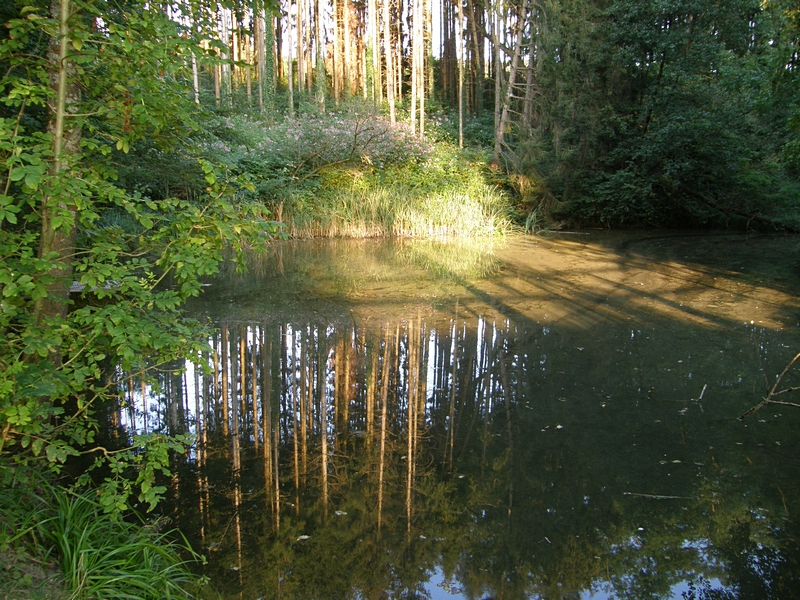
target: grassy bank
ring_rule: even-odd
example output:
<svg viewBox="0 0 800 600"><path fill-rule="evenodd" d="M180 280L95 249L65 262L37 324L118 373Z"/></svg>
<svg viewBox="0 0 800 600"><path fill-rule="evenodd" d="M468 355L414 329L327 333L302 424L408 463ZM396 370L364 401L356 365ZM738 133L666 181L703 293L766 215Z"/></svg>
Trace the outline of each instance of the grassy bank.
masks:
<svg viewBox="0 0 800 600"><path fill-rule="evenodd" d="M76 494L43 483L35 486L0 488L0 598L80 599L99 598L138 598L143 599L196 598L202 583L201 578L191 572L182 555L187 555L192 562L198 558L183 544L177 543L170 534L160 532L157 524L133 523L103 512L92 491Z"/></svg>

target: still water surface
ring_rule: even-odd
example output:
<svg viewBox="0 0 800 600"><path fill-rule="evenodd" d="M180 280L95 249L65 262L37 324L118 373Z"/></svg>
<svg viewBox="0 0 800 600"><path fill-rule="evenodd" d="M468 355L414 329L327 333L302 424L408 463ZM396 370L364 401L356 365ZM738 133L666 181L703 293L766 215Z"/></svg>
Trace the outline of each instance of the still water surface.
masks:
<svg viewBox="0 0 800 600"><path fill-rule="evenodd" d="M742 421L736 419L762 398L800 347L799 243L796 238L595 233L472 245L401 241L292 242L279 245L267 259L254 260L249 276L222 275L190 309L217 327L199 369L189 364L183 374L165 375L160 392L131 378L123 420L130 428L196 432L198 443L171 483L169 507L175 523L208 558L207 575L224 598L504 598L790 598L800 596L800 435L800 409L769 405ZM791 372L781 386L800 385Z"/></svg>

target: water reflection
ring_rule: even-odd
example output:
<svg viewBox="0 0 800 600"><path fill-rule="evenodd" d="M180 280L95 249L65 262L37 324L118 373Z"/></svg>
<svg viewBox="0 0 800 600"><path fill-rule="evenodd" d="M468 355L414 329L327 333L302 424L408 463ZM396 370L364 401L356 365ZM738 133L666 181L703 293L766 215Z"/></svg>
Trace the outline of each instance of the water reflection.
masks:
<svg viewBox="0 0 800 600"><path fill-rule="evenodd" d="M225 598L380 598L389 597L468 598L791 598L800 589L796 522L799 445L790 420L773 411L745 425L734 420L764 388L764 373L778 372L791 352L792 334L748 324L714 329L691 322L666 322L652 317L588 327L531 316L513 319L455 303L442 313L396 305L386 320L316 312L317 305L307 299L303 309L276 319L279 309L265 311L262 320L233 309L222 315L202 357L163 373L157 389L137 375L128 376L119 421L125 428L195 433L198 445L177 467L170 500L176 523L209 557L208 573Z"/></svg>

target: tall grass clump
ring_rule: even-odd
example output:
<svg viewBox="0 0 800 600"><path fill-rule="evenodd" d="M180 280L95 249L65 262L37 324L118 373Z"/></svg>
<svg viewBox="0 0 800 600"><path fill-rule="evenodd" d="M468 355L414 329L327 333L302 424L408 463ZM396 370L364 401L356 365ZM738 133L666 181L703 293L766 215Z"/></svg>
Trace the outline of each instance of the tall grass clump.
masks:
<svg viewBox="0 0 800 600"><path fill-rule="evenodd" d="M171 533L159 533L154 526L126 521L117 515L104 513L93 492L73 493L44 483L30 489L6 488L0 490L0 556L6 567L0 575L0 596L68 599L73 600L96 598L113 599L152 599L195 598L203 580L190 570L190 564L200 558L190 550L185 542L174 541Z"/></svg>
<svg viewBox="0 0 800 600"><path fill-rule="evenodd" d="M503 234L512 228L512 209L509 197L496 186L488 185L485 178L486 159L479 151L459 152L444 133L429 138L414 135L407 125L390 122L380 115L362 110L351 110L284 120L279 123L268 124L243 117L224 117L214 127L216 137L207 142L206 151L227 164L233 175L251 180L252 190L240 193L241 199L262 204L271 212L271 218L284 222L288 233L298 238L399 236L416 237L482 237Z"/></svg>

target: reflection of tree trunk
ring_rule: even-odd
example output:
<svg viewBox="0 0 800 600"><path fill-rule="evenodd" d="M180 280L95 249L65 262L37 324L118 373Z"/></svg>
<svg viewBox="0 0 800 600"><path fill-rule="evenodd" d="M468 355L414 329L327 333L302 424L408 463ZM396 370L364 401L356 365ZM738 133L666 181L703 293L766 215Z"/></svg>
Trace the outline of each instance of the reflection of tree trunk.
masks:
<svg viewBox="0 0 800 600"><path fill-rule="evenodd" d="M510 390L505 360L505 355L501 353L500 364L500 371L503 388L504 403L507 419L508 453L509 451L508 466L509 479L508 490L508 515L511 515L513 504L513 485L514 477L513 460L514 456L513 447L512 422Z"/></svg>
<svg viewBox="0 0 800 600"><path fill-rule="evenodd" d="M449 411L448 430L449 438L448 442L449 458L449 470L452 471L453 467L454 431L455 402L457 369L458 351L458 343L457 334L458 330L457 313L456 311L456 318L453 323L452 330L452 363L450 385L450 400Z"/></svg>
<svg viewBox="0 0 800 600"><path fill-rule="evenodd" d="M304 327L300 340L300 392L299 396L300 424L301 429L300 434L302 441L302 470L303 486L306 482L307 466L307 453L308 447L307 436L307 401L309 372L308 361L308 338L307 331Z"/></svg>
<svg viewBox="0 0 800 600"><path fill-rule="evenodd" d="M280 488L279 465L279 448L280 428L278 423L278 426L274 427L273 438L273 451L274 467L273 471L274 477L275 505L275 521L276 531L279 531L280 527Z"/></svg>
<svg viewBox="0 0 800 600"><path fill-rule="evenodd" d="M200 526L199 534L201 541L205 542L205 521L206 517L203 493L203 486L202 475L205 469L204 464L204 455L205 447L203 441L203 424L201 418L201 407L200 378L198 366L194 364L193 369L194 380L195 402L194 412L195 418L195 433L197 448L197 475L198 503Z"/></svg>
<svg viewBox="0 0 800 600"><path fill-rule="evenodd" d="M142 405L143 415L143 433L146 434L148 433L148 414L147 393L145 377L144 371L142 371L141 386Z"/></svg>
<svg viewBox="0 0 800 600"><path fill-rule="evenodd" d="M417 359L415 363L417 387L416 398L414 444L414 449L413 449L415 460L412 466L413 474L413 481L416 481L417 471L417 460L419 444L420 432L424 430L424 423L426 410L427 390L427 372L428 356L426 338L427 340L427 331L422 323L421 314L418 314L418 331L417 342L418 346L417 355Z"/></svg>
<svg viewBox="0 0 800 600"><path fill-rule="evenodd" d="M262 326L260 343L261 359L261 402L262 420L265 497L274 515L274 507L272 491L273 474L271 422L271 373L270 364L272 352L272 340L266 341L266 328Z"/></svg>
<svg viewBox="0 0 800 600"><path fill-rule="evenodd" d="M259 448L259 430L258 407L258 387L257 364L258 334L258 330L253 326L253 341L251 347L251 391L252 413L252 421L254 444L254 449L257 455ZM261 347L263 353L263 343Z"/></svg>
<svg viewBox="0 0 800 600"><path fill-rule="evenodd" d="M247 435L248 430L247 419L248 412L246 403L247 387L246 381L247 371L246 355L247 347L247 338L248 332L247 328L242 328L239 332L239 359L238 368L239 390L241 429L242 439L246 441L248 436Z"/></svg>
<svg viewBox="0 0 800 600"><path fill-rule="evenodd" d="M239 437L240 433L239 428L239 404L236 400L236 398L232 398L231 407L231 413L232 431L231 436L232 450L235 470L239 470ZM237 378L236 371L236 354L231 352L231 362L230 366L231 370L230 378L234 383L234 387ZM231 338L231 346L235 349L236 340Z"/></svg>
<svg viewBox="0 0 800 600"><path fill-rule="evenodd" d="M291 387L293 428L292 431L293 447L294 469L295 507L296 514L299 515L299 487L300 483L299 478L298 413L298 395L296 370L296 330L293 328L291 340L292 347L291 364Z"/></svg>
<svg viewBox="0 0 800 600"><path fill-rule="evenodd" d="M414 452L416 444L417 421L416 416L416 409L418 382L417 380L419 363L418 364L419 337L415 333L413 321L409 321L407 357L408 362L407 385L407 473L406 505L407 531L411 530L412 508L412 492L414 472L413 467L415 460Z"/></svg>
<svg viewBox="0 0 800 600"><path fill-rule="evenodd" d="M229 366L228 353L228 330L227 325L222 325L221 346L222 355L221 360L221 370L222 378L221 385L222 407L223 434L226 438L229 433L229 409L228 394L229 390L228 381L228 370Z"/></svg>
<svg viewBox="0 0 800 600"><path fill-rule="evenodd" d="M391 348L389 342L389 330L387 325L384 334L384 350L382 370L381 395L381 431L380 448L379 471L378 502L378 531L381 527L383 496L383 488L385 465L386 432L387 428L387 412L389 384L389 369L391 357Z"/></svg>
<svg viewBox="0 0 800 600"><path fill-rule="evenodd" d="M333 443L334 453L336 450L337 435L341 427L341 411L340 409L341 389L343 385L342 366L343 341L340 339L336 344L334 351L333 365L334 377L333 404Z"/></svg>
<svg viewBox="0 0 800 600"><path fill-rule="evenodd" d="M377 383L379 354L380 346L377 336L378 344L376 348L372 349L372 358L368 378L366 404L366 422L367 442L370 446L373 440L374 430L374 406Z"/></svg>
<svg viewBox="0 0 800 600"><path fill-rule="evenodd" d="M234 488L234 511L235 527L237 547L237 570L240 586L242 583L242 568L243 564L242 549L241 522L240 510L242 502L241 487L237 470L235 477L236 480Z"/></svg>
<svg viewBox="0 0 800 600"><path fill-rule="evenodd" d="M212 388L211 390L212 398L214 405L214 419L215 427L219 427L222 419L221 412L221 403L220 380L221 376L220 369L220 358L217 349L218 345L218 341L215 335L212 341L213 345L212 359L213 363L213 379L211 383Z"/></svg>
<svg viewBox="0 0 800 600"><path fill-rule="evenodd" d="M483 419L482 451L481 470L481 482L483 482L486 463L486 456L489 433L489 419L491 407L491 400L493 392L493 380L491 371L492 369L494 348L489 340L485 337L487 334L485 326L484 330L485 348L484 356L485 362L484 368L485 370L483 392L484 396Z"/></svg>
<svg viewBox="0 0 800 600"><path fill-rule="evenodd" d="M327 420L327 398L325 380L325 360L323 360L325 350L322 337L320 337L318 350L319 354L318 371L319 369L319 387L318 391L319 395L320 413L321 447L321 479L323 510L323 517L327 520L328 506L328 459L327 436L328 425Z"/></svg>
<svg viewBox="0 0 800 600"><path fill-rule="evenodd" d="M349 339L344 346L344 364L343 399L342 413L343 421L342 427L345 432L348 429L349 425L350 388L351 387L350 380L351 358L353 347L353 331L349 331L348 334Z"/></svg>

